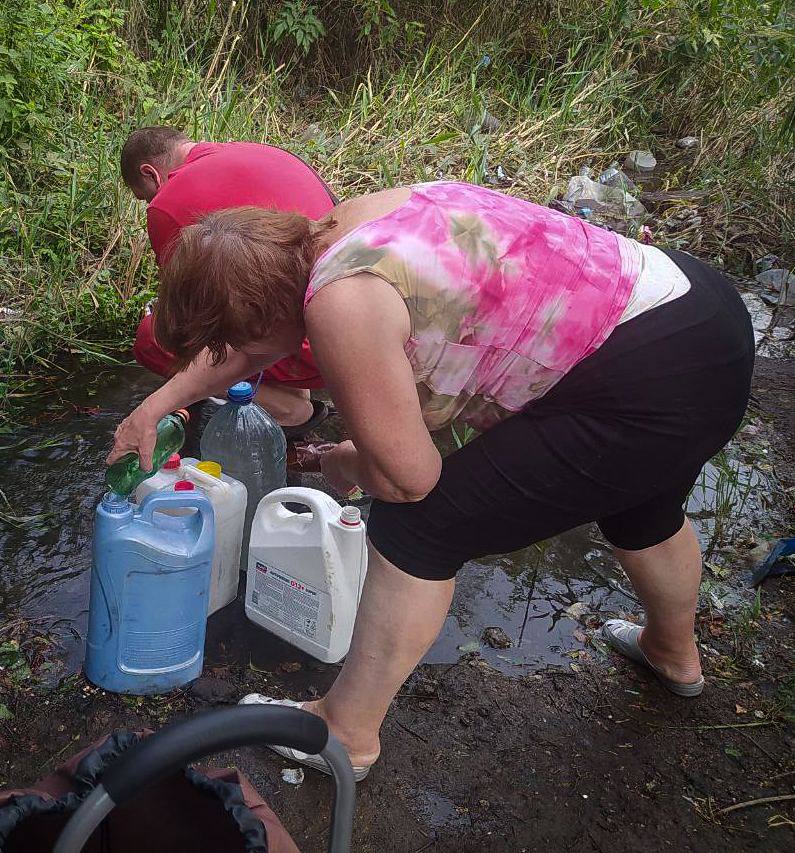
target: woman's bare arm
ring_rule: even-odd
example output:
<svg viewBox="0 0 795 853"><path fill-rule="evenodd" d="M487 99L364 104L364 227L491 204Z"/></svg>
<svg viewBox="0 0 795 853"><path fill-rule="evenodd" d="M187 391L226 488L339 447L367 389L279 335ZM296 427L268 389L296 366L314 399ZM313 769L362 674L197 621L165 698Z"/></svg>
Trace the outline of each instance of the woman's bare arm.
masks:
<svg viewBox="0 0 795 853"><path fill-rule="evenodd" d="M356 483L373 496L392 502L420 501L435 485L441 473L441 458L423 421L412 370L404 349L410 330L408 310L397 292L387 283L375 276L362 274L326 286L313 297L306 314L307 334L322 374L352 438L353 444L346 443L322 457L322 467L332 481Z"/></svg>
<svg viewBox="0 0 795 853"><path fill-rule="evenodd" d="M246 377L261 366L243 353L230 349L226 361L218 366L211 365L207 352L203 353L184 371L177 374L149 396L120 424L115 433L114 446L107 458L107 464L111 464L126 453L135 452L139 454L141 466L144 470L150 470L156 437L156 425L161 418L168 413L210 396L224 393L229 386Z"/></svg>

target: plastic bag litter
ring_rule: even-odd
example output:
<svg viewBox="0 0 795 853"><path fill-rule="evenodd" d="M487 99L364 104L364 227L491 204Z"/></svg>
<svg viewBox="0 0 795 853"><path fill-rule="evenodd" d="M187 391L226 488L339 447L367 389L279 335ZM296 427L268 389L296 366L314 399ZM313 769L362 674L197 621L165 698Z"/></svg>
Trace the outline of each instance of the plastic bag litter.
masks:
<svg viewBox="0 0 795 853"><path fill-rule="evenodd" d="M622 233L636 233L647 214L646 209L638 199L622 187L596 181L585 175L581 174L571 178L561 204L563 209L578 215L584 215L588 219Z"/></svg>

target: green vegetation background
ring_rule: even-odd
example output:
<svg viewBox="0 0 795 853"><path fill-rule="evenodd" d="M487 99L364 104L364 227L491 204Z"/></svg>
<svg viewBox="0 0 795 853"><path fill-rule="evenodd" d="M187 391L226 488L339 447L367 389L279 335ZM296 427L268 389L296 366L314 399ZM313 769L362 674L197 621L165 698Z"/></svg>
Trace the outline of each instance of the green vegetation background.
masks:
<svg viewBox="0 0 795 853"><path fill-rule="evenodd" d="M698 154L668 171L664 187L709 190L702 227L677 243L736 272L750 272L754 257L772 250L792 261L795 44L792 6L783 0L764 3L753 0L461 0L274 0L48 0L15 0L0 5L0 415L23 396L31 373L47 371L66 354L108 360L128 346L143 305L157 285L143 226L143 211L118 182L118 153L128 132L139 125L169 123L198 139L267 141L290 149L311 161L341 196L394 184L443 177L492 182L498 165L510 180L509 191L544 203L562 192L568 177L589 161L598 167L636 147L649 147L664 158L679 135L700 136Z"/></svg>

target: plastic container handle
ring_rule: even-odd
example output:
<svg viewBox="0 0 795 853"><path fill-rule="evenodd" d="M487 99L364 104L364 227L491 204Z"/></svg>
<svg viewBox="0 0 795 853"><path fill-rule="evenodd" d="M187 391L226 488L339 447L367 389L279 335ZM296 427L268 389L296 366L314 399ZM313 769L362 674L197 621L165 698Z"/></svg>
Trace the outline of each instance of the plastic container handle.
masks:
<svg viewBox="0 0 795 853"><path fill-rule="evenodd" d="M189 492L157 492L149 493L140 504L141 520L150 523L154 524L154 513L165 509L184 508L196 508L202 518L201 532L197 538L197 547L204 546L206 538L212 536L214 525L214 510L211 502L205 494L193 494Z"/></svg>
<svg viewBox="0 0 795 853"><path fill-rule="evenodd" d="M346 752L336 739L329 735L326 724L321 718L296 708L249 705L211 711L169 726L126 751L104 773L102 780L69 821L52 853L78 853L99 823L116 805L124 803L144 788L171 776L184 766L200 758L235 747L258 744L271 744L293 748L312 754L321 753L330 766L336 784L334 812L329 847L330 853L344 853L349 850L355 801L355 785L352 768Z"/></svg>
<svg viewBox="0 0 795 853"><path fill-rule="evenodd" d="M329 501L333 502L337 512L341 512L341 506L325 492L307 487L285 487L271 492L262 498L258 506L277 504L292 503L302 504L308 506L312 512L311 526L320 526L322 511L329 508Z"/></svg>
<svg viewBox="0 0 795 853"><path fill-rule="evenodd" d="M190 464L184 465L181 466L181 472L185 474L185 479L191 480L201 487L208 487L227 494L231 491L230 485L221 479L210 474Z"/></svg>

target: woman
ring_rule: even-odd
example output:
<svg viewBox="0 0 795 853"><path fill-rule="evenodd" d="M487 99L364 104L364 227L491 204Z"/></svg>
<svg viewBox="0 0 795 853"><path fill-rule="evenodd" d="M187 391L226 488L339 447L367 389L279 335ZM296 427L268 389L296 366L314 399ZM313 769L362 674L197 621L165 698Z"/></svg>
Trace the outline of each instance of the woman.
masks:
<svg viewBox="0 0 795 853"><path fill-rule="evenodd" d="M133 449L149 464L156 422L164 413L223 389L258 365L297 352L305 333L352 438L322 458L322 471L342 491L357 483L376 498L371 511L369 568L349 656L327 696L303 707L322 716L348 750L360 779L379 756L379 727L396 692L437 636L450 604L456 572L467 559L516 549L596 520L646 607L645 627L612 619L604 631L616 649L649 667L672 692L693 697L704 687L693 629L701 566L698 542L681 508L702 467L734 434L746 406L753 363L753 338L748 315L729 282L689 255L647 247L562 214L476 186L444 182L390 190L345 201L318 225L298 215L248 208L217 212L184 231L161 283L156 336L188 366L143 403L118 429L111 460ZM481 436L442 461L428 433L459 417L483 432ZM318 757L294 756L313 766L324 767ZM272 701L255 694L243 701Z"/></svg>

